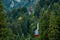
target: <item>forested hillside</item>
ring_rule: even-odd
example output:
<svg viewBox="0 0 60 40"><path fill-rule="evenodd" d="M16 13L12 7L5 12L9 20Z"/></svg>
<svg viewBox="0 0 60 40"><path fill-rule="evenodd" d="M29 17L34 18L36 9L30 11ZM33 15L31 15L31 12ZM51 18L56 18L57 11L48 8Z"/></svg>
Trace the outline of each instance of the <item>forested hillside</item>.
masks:
<svg viewBox="0 0 60 40"><path fill-rule="evenodd" d="M36 0L35 1L35 2L34 1L35 5L34 3L33 6L30 6L33 4L31 2L31 5L30 4L27 4L22 7L21 6L23 5L19 5L14 8L14 7L10 8L6 7L6 6L2 0L0 0L0 40L60 40L60 0L41 0L37 1L37 3L35 3L36 1ZM13 0L14 2L16 1L14 0ZM29 0L25 0L27 1ZM34 0L30 0L32 1ZM11 9L13 8L13 10Z"/></svg>

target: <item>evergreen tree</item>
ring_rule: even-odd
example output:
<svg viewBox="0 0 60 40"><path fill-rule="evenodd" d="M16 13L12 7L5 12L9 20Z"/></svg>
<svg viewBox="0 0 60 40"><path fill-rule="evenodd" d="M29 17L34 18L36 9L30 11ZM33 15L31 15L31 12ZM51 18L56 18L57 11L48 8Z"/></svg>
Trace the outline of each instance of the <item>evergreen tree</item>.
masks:
<svg viewBox="0 0 60 40"><path fill-rule="evenodd" d="M44 9L46 8L42 8L40 16L40 20L39 18L40 22L40 39L43 40L48 40L48 32L49 22L49 18L50 12L49 14L50 11L47 7L47 10Z"/></svg>
<svg viewBox="0 0 60 40"><path fill-rule="evenodd" d="M0 40L13 40L14 39L13 36L12 30L7 26L6 17L5 12L4 14L3 8L4 8L2 0L0 0Z"/></svg>
<svg viewBox="0 0 60 40"><path fill-rule="evenodd" d="M50 20L49 24L50 22L49 27L49 31L48 36L49 34L49 40L59 40L59 31L60 33L59 29L59 25L58 27L59 22L58 21L60 20L58 14L59 16L59 6L58 2L54 2L52 6L53 6L53 8L50 13L51 14L50 16Z"/></svg>
<svg viewBox="0 0 60 40"><path fill-rule="evenodd" d="M49 31L48 36L49 34L49 40L56 40L56 34L57 36L56 32L57 34L57 29L54 29L58 27L56 23L55 11L54 13L53 9L51 12L49 25Z"/></svg>
<svg viewBox="0 0 60 40"><path fill-rule="evenodd" d="M56 10L55 13L56 11L56 16L57 26L59 26L55 28L57 32L56 35L56 40L60 40L60 7L59 3L60 1L56 3L54 3L54 6Z"/></svg>

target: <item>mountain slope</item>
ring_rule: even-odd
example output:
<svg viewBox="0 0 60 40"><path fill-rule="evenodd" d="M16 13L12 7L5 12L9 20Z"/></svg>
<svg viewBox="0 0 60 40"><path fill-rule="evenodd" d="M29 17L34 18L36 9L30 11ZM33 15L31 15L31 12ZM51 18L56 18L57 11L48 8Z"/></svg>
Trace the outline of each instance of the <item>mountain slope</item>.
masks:
<svg viewBox="0 0 60 40"><path fill-rule="evenodd" d="M38 0L20 0L20 1L19 0L17 1L17 0L3 0L6 9L14 9L15 8L26 6L29 8L30 6L33 6L34 9L34 6ZM18 1L19 1L19 2Z"/></svg>

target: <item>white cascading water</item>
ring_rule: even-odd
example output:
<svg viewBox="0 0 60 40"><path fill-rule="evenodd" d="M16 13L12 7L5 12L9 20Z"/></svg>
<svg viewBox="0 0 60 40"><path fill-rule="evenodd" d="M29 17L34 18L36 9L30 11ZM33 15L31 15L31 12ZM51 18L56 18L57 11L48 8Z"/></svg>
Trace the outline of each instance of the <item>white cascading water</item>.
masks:
<svg viewBox="0 0 60 40"><path fill-rule="evenodd" d="M20 2L22 1L20 0L14 0L19 3Z"/></svg>
<svg viewBox="0 0 60 40"><path fill-rule="evenodd" d="M15 7L14 6L14 2L12 1L10 5L11 8Z"/></svg>

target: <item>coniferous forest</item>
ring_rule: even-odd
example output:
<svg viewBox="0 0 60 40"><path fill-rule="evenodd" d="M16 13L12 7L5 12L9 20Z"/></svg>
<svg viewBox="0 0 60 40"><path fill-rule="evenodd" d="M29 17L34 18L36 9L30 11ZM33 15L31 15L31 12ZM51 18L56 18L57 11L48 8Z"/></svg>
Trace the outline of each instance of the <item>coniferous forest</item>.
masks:
<svg viewBox="0 0 60 40"><path fill-rule="evenodd" d="M27 2L23 3L25 4L21 6L20 4L18 7L13 7L13 5L10 6L13 8L9 8L5 6L3 0L0 0L0 40L60 40L60 0L39 0L36 2L31 6L29 3L34 1L33 0L29 0L30 2L27 3L28 0L27 0L23 0ZM13 1L12 2L14 5ZM17 2L19 2L18 0Z"/></svg>

